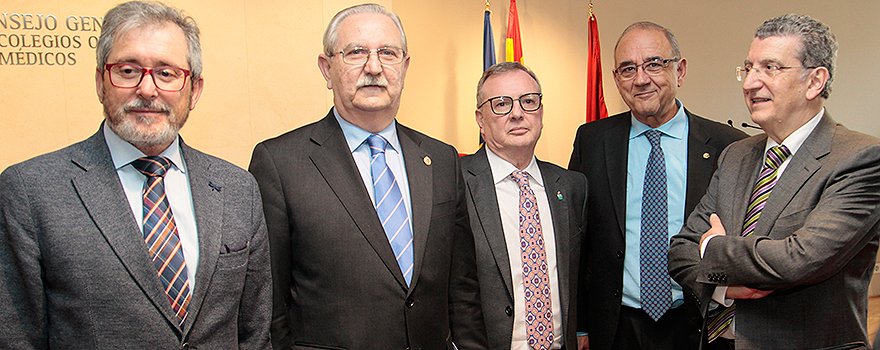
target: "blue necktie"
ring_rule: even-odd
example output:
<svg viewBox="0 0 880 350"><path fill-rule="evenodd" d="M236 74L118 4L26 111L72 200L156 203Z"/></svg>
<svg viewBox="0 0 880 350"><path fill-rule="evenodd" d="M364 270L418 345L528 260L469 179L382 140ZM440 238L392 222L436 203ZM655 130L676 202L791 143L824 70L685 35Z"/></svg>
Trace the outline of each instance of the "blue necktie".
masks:
<svg viewBox="0 0 880 350"><path fill-rule="evenodd" d="M371 154L371 161L370 165L374 191L375 204L378 215L406 282L408 286L411 281L413 270L413 236L410 222L400 189L395 178L386 162L385 151L388 141L376 134L372 134L367 139Z"/></svg>
<svg viewBox="0 0 880 350"><path fill-rule="evenodd" d="M655 321L659 320L672 304L671 287L667 270L668 234L667 185L664 154L660 146L661 131L649 130L644 133L651 145L651 149L646 169L642 203L640 249L640 291L643 310Z"/></svg>
<svg viewBox="0 0 880 350"><path fill-rule="evenodd" d="M132 166L148 177L143 187L143 235L155 267L180 324L183 324L187 316L187 308L191 298L187 274L187 269L175 222L166 195L164 185L164 177L172 162L167 158L158 156L140 158L132 162Z"/></svg>

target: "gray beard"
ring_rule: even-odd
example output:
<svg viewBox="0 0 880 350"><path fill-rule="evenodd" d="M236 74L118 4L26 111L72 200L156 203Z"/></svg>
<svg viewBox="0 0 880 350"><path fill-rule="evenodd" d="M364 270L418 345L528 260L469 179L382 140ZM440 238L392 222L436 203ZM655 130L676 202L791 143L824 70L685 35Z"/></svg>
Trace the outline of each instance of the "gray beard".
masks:
<svg viewBox="0 0 880 350"><path fill-rule="evenodd" d="M178 135L179 130L184 124L188 117L188 113L179 118L166 106L148 102L139 99L128 103L113 112L114 117L111 117L111 112L104 108L104 114L109 126L119 137L133 145L137 148L144 148L171 143ZM125 118L126 109L131 108L149 107L164 109L168 114L166 125L160 131L153 133L148 133L138 129L138 124L154 125L157 121L152 118L137 117L137 123L130 118Z"/></svg>

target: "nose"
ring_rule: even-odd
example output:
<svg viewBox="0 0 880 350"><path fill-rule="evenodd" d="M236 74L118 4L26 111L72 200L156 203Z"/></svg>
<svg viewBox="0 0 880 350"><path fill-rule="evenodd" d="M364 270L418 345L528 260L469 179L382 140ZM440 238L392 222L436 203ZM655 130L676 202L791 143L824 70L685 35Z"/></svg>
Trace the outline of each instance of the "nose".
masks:
<svg viewBox="0 0 880 350"><path fill-rule="evenodd" d="M154 78L151 71L147 71L142 78L137 88L137 94L147 99L155 98L158 94L158 90L156 86Z"/></svg>
<svg viewBox="0 0 880 350"><path fill-rule="evenodd" d="M376 75L382 72L383 68L378 56L378 53L372 52L368 55L367 60L364 64L364 71L369 74ZM375 54L375 59L374 57Z"/></svg>
<svg viewBox="0 0 880 350"><path fill-rule="evenodd" d="M760 89L763 86L763 82L759 79L757 71L754 69L748 71L745 76L743 80L743 89L744 91Z"/></svg>
<svg viewBox="0 0 880 350"><path fill-rule="evenodd" d="M633 79L633 83L640 86L648 84L651 80L647 72L645 71L643 66L639 66L636 70L636 74Z"/></svg>

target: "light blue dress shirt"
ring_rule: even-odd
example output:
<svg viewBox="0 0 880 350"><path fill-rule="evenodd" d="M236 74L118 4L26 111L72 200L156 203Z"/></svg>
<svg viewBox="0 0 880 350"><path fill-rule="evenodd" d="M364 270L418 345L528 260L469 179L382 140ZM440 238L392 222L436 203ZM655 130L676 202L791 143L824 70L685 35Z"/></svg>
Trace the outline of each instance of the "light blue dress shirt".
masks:
<svg viewBox="0 0 880 350"><path fill-rule="evenodd" d="M632 124L629 137L629 148L627 164L625 236L626 242L624 262L623 289L622 305L641 309L640 282L640 240L642 201L646 167L651 148L650 143L644 133L652 128L632 117ZM662 133L660 144L663 151L667 175L668 232L670 238L679 232L684 222L684 216L687 185L687 146L689 126L686 113L680 101L675 100L679 108L673 119L655 129ZM673 308L680 306L683 302L682 287L669 277L672 288Z"/></svg>
<svg viewBox="0 0 880 350"><path fill-rule="evenodd" d="M371 157L369 146L366 142L371 133L343 119L334 108L333 113L343 132L345 138L372 202L375 206L375 198L370 165ZM386 162L397 181L410 219L408 223L412 229L412 210L410 194L404 161L396 127L396 120L378 134L389 142L385 150Z"/></svg>

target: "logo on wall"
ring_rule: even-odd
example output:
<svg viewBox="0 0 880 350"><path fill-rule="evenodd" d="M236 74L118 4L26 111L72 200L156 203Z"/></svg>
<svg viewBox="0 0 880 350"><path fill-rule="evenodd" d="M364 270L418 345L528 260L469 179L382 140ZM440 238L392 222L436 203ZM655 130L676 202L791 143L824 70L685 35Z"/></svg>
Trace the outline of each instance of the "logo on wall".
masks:
<svg viewBox="0 0 880 350"><path fill-rule="evenodd" d="M77 61L77 54L83 50L89 50L88 54L94 54L104 17L73 15L61 17L51 14L3 13L0 16L0 66L54 66L75 65Z"/></svg>

